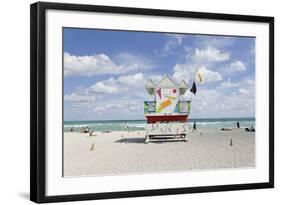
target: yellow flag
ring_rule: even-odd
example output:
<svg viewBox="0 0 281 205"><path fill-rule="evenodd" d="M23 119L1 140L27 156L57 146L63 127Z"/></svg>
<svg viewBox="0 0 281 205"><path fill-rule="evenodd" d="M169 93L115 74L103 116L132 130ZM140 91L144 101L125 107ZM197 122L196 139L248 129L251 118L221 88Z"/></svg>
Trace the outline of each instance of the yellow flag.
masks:
<svg viewBox="0 0 281 205"><path fill-rule="evenodd" d="M203 78L202 73L201 75L197 69L196 74L196 76L198 80L199 83L202 83L203 82Z"/></svg>

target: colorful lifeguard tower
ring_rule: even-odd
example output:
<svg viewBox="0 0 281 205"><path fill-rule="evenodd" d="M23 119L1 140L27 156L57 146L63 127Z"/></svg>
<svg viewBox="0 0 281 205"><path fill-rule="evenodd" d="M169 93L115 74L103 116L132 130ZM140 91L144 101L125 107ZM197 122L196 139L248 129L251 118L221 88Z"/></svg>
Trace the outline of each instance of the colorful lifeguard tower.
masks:
<svg viewBox="0 0 281 205"><path fill-rule="evenodd" d="M146 133L146 137L145 142L147 143L151 141L166 140L164 141L175 140L182 140L187 141L187 137L188 127L187 122L191 104L190 100L182 99L187 90L188 86L186 82L183 79L180 84L176 84L169 76L165 76L156 86L150 79L146 84L145 87L149 95L155 99L151 101L144 101L144 113L147 120Z"/></svg>

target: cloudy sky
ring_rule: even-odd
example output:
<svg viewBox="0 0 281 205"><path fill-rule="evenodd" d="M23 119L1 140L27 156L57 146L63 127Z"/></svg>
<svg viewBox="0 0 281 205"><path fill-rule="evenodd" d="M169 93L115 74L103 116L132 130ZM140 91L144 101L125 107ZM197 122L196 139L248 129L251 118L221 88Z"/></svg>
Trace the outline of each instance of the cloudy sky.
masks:
<svg viewBox="0 0 281 205"><path fill-rule="evenodd" d="M255 117L255 38L247 37L232 37L208 35L175 34L142 32L112 31L89 29L68 29L64 31L64 120L109 120L144 119L143 108L143 101L150 98L143 87L148 78L158 83L164 75L169 75L177 82L184 80L191 86L195 71L199 70L204 79L203 83L197 83L197 94L192 97L191 118L241 117ZM186 93L186 98L190 97L190 93Z"/></svg>

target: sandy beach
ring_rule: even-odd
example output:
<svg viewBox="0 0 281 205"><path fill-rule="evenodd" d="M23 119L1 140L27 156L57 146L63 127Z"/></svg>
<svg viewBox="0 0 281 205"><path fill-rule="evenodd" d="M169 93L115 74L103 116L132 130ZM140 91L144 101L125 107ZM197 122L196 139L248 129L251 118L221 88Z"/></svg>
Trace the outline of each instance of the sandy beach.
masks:
<svg viewBox="0 0 281 205"><path fill-rule="evenodd" d="M231 168L246 168L255 166L255 132L247 132L243 129L232 129L232 131L222 131L218 129L206 128L200 130L196 133L189 132L188 137L188 142L183 142L179 141L173 142L153 142L146 144L144 142L145 131L135 131L131 132L119 131L108 133L95 132L93 137L88 134L74 133L68 132L64 133L64 177L72 176L103 175L133 174L138 173L194 170Z"/></svg>

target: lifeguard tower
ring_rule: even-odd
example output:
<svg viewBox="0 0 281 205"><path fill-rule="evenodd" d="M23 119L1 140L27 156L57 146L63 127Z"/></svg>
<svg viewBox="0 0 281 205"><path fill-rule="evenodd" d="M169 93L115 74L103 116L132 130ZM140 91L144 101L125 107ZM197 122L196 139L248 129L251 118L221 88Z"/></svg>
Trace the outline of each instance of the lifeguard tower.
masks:
<svg viewBox="0 0 281 205"><path fill-rule="evenodd" d="M187 141L187 136L188 128L187 121L190 110L191 102L190 100L182 99L187 90L188 86L186 82L183 79L180 84L176 84L169 76L165 76L156 86L150 79L146 84L145 87L149 95L154 98L154 100L148 101L144 101L144 113L147 120L146 131L146 137L145 142L147 143L151 141L173 141L178 140Z"/></svg>

